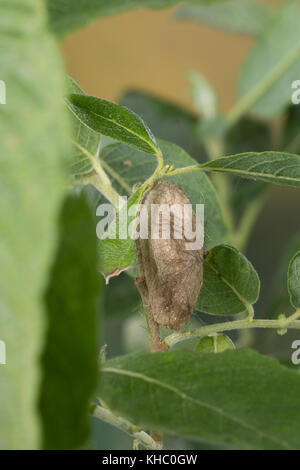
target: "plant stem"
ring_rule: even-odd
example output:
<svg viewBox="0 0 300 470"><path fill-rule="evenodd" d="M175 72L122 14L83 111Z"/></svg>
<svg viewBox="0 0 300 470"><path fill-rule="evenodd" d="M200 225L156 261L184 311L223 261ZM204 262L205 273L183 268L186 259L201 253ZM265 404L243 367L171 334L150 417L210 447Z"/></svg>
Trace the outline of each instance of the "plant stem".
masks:
<svg viewBox="0 0 300 470"><path fill-rule="evenodd" d="M148 304L148 292L146 284L144 279L141 275L140 277L136 279L135 283L139 292L141 296L144 311L146 319L149 336L150 348L152 352L164 351L168 349L168 348L161 339L159 325L154 319Z"/></svg>
<svg viewBox="0 0 300 470"><path fill-rule="evenodd" d="M158 163L155 173L159 174L163 168L164 166L164 162L162 153L160 149L156 149L155 155L156 155Z"/></svg>
<svg viewBox="0 0 300 470"><path fill-rule="evenodd" d="M253 227L257 219L258 215L262 208L265 202L265 194L260 195L251 205L243 216L241 220L238 228L236 232L232 238L232 244L236 247L242 252L246 246Z"/></svg>
<svg viewBox="0 0 300 470"><path fill-rule="evenodd" d="M147 449L156 450L159 448L156 443L154 439L148 434L130 422L120 417L115 415L109 410L101 406L97 406L93 411L94 416L124 431L131 436L142 445Z"/></svg>
<svg viewBox="0 0 300 470"><path fill-rule="evenodd" d="M118 182L120 186L122 186L125 191L129 194L131 194L132 190L129 184L127 184L127 183L110 165L109 166L105 160L101 159L101 164L106 171L112 176L112 178Z"/></svg>
<svg viewBox="0 0 300 470"><path fill-rule="evenodd" d="M86 184L88 183L93 184L96 189L100 192L119 210L120 199L121 200L120 196L116 190L113 187L109 178L103 169L99 160L86 149L76 142L74 140L73 143L82 153L88 157L95 172L93 175L90 171L90 180L88 181L86 175L85 178Z"/></svg>
<svg viewBox="0 0 300 470"><path fill-rule="evenodd" d="M273 328L277 329L286 328L300 329L300 321L295 320L300 317L300 308L291 316L285 319L275 320L269 320L251 319L247 318L242 320L238 320L220 323L204 326L196 330L180 333L174 333L164 338L164 343L170 347L179 342L193 338L209 335L209 334L238 329L249 328Z"/></svg>
<svg viewBox="0 0 300 470"><path fill-rule="evenodd" d="M234 230L234 223L233 216L229 199L230 190L228 177L224 174L219 174L217 173L212 175L212 180L215 185L217 192L217 194L222 211L225 222L228 228L229 233L232 235ZM205 146L209 156L209 160L213 160L218 157L223 155L224 151L224 147L223 142L219 139L209 139L205 142Z"/></svg>
<svg viewBox="0 0 300 470"><path fill-rule="evenodd" d="M289 323L295 321L300 318L300 308L296 310L294 314L291 315L284 320L285 321Z"/></svg>
<svg viewBox="0 0 300 470"><path fill-rule="evenodd" d="M149 187L153 186L156 182L161 177L165 175L165 172L163 171L164 167L164 162L162 153L160 149L155 149L155 154L158 162L157 167L154 173L144 182L143 186L149 186Z"/></svg>
<svg viewBox="0 0 300 470"><path fill-rule="evenodd" d="M248 303L246 304L248 315L247 320L250 322L252 322L254 318L254 310L252 304Z"/></svg>
<svg viewBox="0 0 300 470"><path fill-rule="evenodd" d="M193 166L189 166L182 168L175 169L168 172L165 176L172 176L187 173L194 171L200 170L202 169L201 165L191 165Z"/></svg>

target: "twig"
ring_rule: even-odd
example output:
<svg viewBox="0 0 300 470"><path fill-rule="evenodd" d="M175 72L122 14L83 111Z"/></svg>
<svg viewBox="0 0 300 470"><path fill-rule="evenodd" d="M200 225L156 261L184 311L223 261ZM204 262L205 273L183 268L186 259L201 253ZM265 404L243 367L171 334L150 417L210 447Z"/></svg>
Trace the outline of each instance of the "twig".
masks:
<svg viewBox="0 0 300 470"><path fill-rule="evenodd" d="M97 406L93 411L94 416L124 431L131 436L142 445L146 448L149 449L155 450L159 449L154 439L148 434L130 422L120 417L115 415L109 410L101 406Z"/></svg>
<svg viewBox="0 0 300 470"><path fill-rule="evenodd" d="M252 319L248 317L245 319L226 322L203 326L196 330L179 333L174 333L164 338L164 343L170 347L179 342L182 341L197 337L205 336L211 334L238 329L251 328L269 328L280 329L284 328L289 329L300 329L300 321L295 319L300 318L300 308L294 314L287 318L283 318L276 320L268 320Z"/></svg>

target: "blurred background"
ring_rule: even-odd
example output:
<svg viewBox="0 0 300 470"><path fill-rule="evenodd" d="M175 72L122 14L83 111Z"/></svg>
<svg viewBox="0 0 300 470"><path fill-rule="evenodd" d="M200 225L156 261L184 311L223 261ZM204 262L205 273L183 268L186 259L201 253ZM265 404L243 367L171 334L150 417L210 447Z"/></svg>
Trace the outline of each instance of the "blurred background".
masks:
<svg viewBox="0 0 300 470"><path fill-rule="evenodd" d="M88 94L117 101L129 90L140 90L182 106L191 113L195 112L189 92L188 70L192 68L206 77L218 92L222 111L229 110L235 101L235 87L240 68L254 41L251 37L222 31L196 22L175 19L174 15L177 7L160 11L138 10L99 20L64 40L62 46L68 72ZM246 254L257 270L262 282L261 297L256 307L256 315L267 318L282 312L289 313L286 288L285 274L289 258L300 246L299 190L273 186L268 194L267 201L258 219L248 245ZM131 278L124 274L112 280L107 290L105 320L106 330L102 341L108 344L107 353L108 357L138 349L147 349L146 332L138 296ZM292 340L297 338L296 332L279 337L275 331L267 332L256 330L251 338L237 338L236 334L231 336L235 340L244 341L265 354L272 354L284 359L290 357L290 347ZM94 446L99 449L125 449L131 447L131 439L122 432L95 420ZM195 448L195 444L180 440L168 439L166 447L172 449ZM238 199L243 182L233 187ZM272 5L281 4L281 0L271 0L263 2ZM215 321L219 318L207 316L206 322ZM278 271L280 264L284 266L283 271Z"/></svg>
<svg viewBox="0 0 300 470"><path fill-rule="evenodd" d="M235 100L235 85L240 67L254 40L249 37L221 31L199 23L174 19L178 7L161 10L153 10L140 9L95 21L84 29L68 37L62 44L68 72L87 93L110 100L117 100L127 89L138 88L162 96L192 109L192 103L188 96L189 86L186 73L189 68L193 68L203 74L220 93L222 110L228 110ZM279 5L283 0L267 0L263 2L272 5Z"/></svg>

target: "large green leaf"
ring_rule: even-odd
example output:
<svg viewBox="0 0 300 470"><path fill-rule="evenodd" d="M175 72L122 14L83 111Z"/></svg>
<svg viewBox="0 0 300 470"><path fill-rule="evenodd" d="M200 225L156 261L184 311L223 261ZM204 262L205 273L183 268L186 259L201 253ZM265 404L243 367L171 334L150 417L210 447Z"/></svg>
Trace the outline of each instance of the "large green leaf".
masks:
<svg viewBox="0 0 300 470"><path fill-rule="evenodd" d="M270 11L266 5L250 0L229 0L224 3L210 6L196 6L186 5L179 9L176 14L176 18L183 20L191 20L196 21L229 31L243 34L256 35L262 32L267 21L270 15Z"/></svg>
<svg viewBox="0 0 300 470"><path fill-rule="evenodd" d="M298 251L291 260L288 271L288 288L292 305L296 308L300 308L300 251Z"/></svg>
<svg viewBox="0 0 300 470"><path fill-rule="evenodd" d="M0 283L0 339L6 343L7 353L7 365L0 366L0 412L1 418L0 449L31 449L39 446L40 434L37 407L38 388L40 377L39 358L44 339L45 321L43 298L49 267L56 243L56 218L64 195L65 173L62 163L69 150L64 144L68 131L67 122L63 107L63 97L64 79L56 45L47 33L43 2L39 0L27 0L26 5L20 0L0 2L0 25L1 47L0 62L1 78L7 85L7 105L0 105L0 144L1 148L0 171L0 211L1 215L0 230L1 234L0 247L1 270Z"/></svg>
<svg viewBox="0 0 300 470"><path fill-rule="evenodd" d="M47 0L50 17L50 24L54 31L60 36L64 36L72 31L85 25L91 21L103 16L116 14L124 11L131 10L135 8L147 7L152 8L166 8L181 2L178 0L75 0ZM189 3L208 5L225 0L190 0Z"/></svg>
<svg viewBox="0 0 300 470"><path fill-rule="evenodd" d="M177 144L198 161L207 161L207 156L205 149L200 146L195 132L198 120L196 116L188 111L164 99L149 94L144 92L132 90L125 93L121 100L121 103L134 111L146 121L156 137Z"/></svg>
<svg viewBox="0 0 300 470"><path fill-rule="evenodd" d="M224 245L213 248L206 259L204 265L204 280L196 306L201 311L212 314L227 315L242 313L247 309L247 304L252 304L256 302L259 296L260 282L257 273L250 262L236 249L230 246Z"/></svg>
<svg viewBox="0 0 300 470"><path fill-rule="evenodd" d="M68 101L71 108L78 117L81 122L94 131L137 148L148 153L155 153L158 149L155 139L150 130L141 119L141 118L132 111L125 107L109 101L91 96L76 93L68 95Z"/></svg>
<svg viewBox="0 0 300 470"><path fill-rule="evenodd" d="M42 358L43 371L40 402L43 430L43 447L53 449L72 449L84 444L89 435L89 412L90 402L97 383L98 373L98 327L99 323L97 303L99 306L100 282L97 263L97 243L94 220L90 207L84 196L77 197L71 196L65 202L60 218L60 241L45 298L49 319L49 324L45 347Z"/></svg>
<svg viewBox="0 0 300 470"><path fill-rule="evenodd" d="M189 437L213 444L224 445L236 449L299 449L300 415L300 375L282 366L274 359L262 356L251 350L227 351L217 354L203 354L181 350L171 352L151 354L135 354L114 359L105 364L102 373L99 395L112 411L131 421L145 429L151 429Z"/></svg>
<svg viewBox="0 0 300 470"><path fill-rule="evenodd" d="M286 186L296 187L300 187L300 156L288 153L268 151L259 153L253 152L249 152L215 159L199 166L205 170L217 171L227 173L236 176L273 183Z"/></svg>
<svg viewBox="0 0 300 470"><path fill-rule="evenodd" d="M204 172L198 171L191 173L178 175L166 178L176 185L181 186L186 193L192 204L205 204L205 245L207 250L227 240L227 228L224 222L218 198L214 188ZM130 187L137 183L142 183L151 176L155 168L156 163L150 155L136 150L120 144L115 144L105 147L101 155L106 171L110 173L119 191L124 193L124 188L126 191L126 185ZM163 154L165 164L173 165L175 167L183 167L195 164L196 162L180 148L176 145L163 141L158 141ZM113 177L117 174L117 180Z"/></svg>
<svg viewBox="0 0 300 470"><path fill-rule="evenodd" d="M294 1L285 3L275 16L270 19L262 36L248 56L243 68L238 87L238 95L245 105L250 106L251 110L261 118L270 118L282 111L282 109L290 103L292 91L291 84L300 74L300 39L299 30L300 12L298 1Z"/></svg>

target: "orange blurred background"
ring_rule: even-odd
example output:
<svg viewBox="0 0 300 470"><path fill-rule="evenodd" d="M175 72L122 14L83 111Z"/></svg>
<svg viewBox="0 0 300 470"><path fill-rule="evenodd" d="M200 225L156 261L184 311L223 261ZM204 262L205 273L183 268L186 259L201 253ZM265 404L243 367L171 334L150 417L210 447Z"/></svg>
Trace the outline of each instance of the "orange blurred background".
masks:
<svg viewBox="0 0 300 470"><path fill-rule="evenodd" d="M226 110L234 103L235 85L239 70L246 54L254 41L249 37L221 31L192 21L179 21L174 18L176 7L157 11L142 9L100 19L67 38L62 44L68 72L79 84L89 94L112 100L118 100L124 90L131 88L138 88L160 95L189 107L193 106L188 94L189 86L186 73L189 68L193 68L205 75L218 90L221 100L221 109ZM275 5L283 1L273 0L264 3Z"/></svg>

